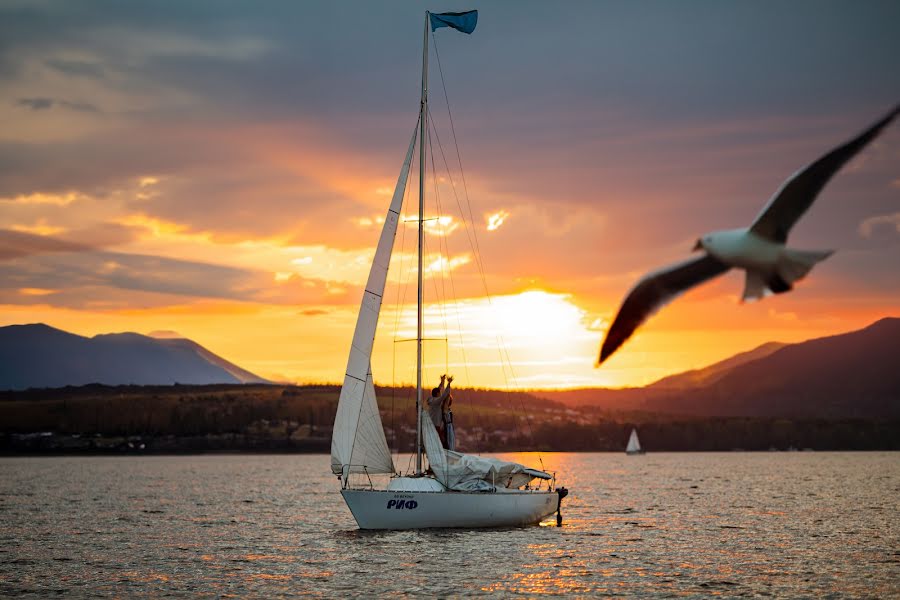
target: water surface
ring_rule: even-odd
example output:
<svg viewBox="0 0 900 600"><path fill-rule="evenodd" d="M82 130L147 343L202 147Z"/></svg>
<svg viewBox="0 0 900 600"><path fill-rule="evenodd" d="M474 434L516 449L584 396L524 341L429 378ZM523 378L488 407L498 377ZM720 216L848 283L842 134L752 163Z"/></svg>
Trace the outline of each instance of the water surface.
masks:
<svg viewBox="0 0 900 600"><path fill-rule="evenodd" d="M0 458L0 595L273 597L297 595L326 596L412 594L447 596L487 594L516 595L737 596L900 597L900 453L672 453L629 457L618 454L542 454L543 464L573 491L564 504L564 527L542 526L503 530L360 532L341 499L326 456L255 456ZM515 460L537 465L536 455L504 455Z"/></svg>

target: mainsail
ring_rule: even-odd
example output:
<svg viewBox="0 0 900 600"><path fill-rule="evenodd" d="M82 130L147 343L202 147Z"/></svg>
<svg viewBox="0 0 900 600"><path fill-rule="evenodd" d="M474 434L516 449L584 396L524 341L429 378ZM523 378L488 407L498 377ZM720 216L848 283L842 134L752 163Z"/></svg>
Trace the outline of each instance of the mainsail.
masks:
<svg viewBox="0 0 900 600"><path fill-rule="evenodd" d="M414 131L394 192L391 204L386 216L363 296L349 355L346 372L338 404L332 436L331 457L332 472L346 477L349 473L394 473L394 467L379 413L371 371L371 356L392 252L417 135Z"/></svg>

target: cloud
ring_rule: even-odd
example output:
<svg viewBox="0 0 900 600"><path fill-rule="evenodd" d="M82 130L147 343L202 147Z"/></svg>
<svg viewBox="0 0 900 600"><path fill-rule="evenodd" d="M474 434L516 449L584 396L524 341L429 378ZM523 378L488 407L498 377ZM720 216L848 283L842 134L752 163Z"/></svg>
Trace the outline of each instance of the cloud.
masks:
<svg viewBox="0 0 900 600"><path fill-rule="evenodd" d="M487 226L487 231L494 231L499 228L510 215L509 211L502 210L486 216Z"/></svg>
<svg viewBox="0 0 900 600"><path fill-rule="evenodd" d="M147 335L154 338L159 339L181 339L185 337L185 336L173 330L155 330L148 333Z"/></svg>
<svg viewBox="0 0 900 600"><path fill-rule="evenodd" d="M97 246L60 239L56 237L0 229L0 304L43 304L85 308L98 301L106 307L133 308L146 305L163 306L178 304L186 300L213 299L287 305L344 304L354 296L340 283L301 276L295 273L280 281L274 281L271 273L262 270L154 255L107 251ZM131 233L114 229L110 232L100 231L93 236L97 241L121 241L116 235ZM53 290L47 293L29 294L20 290Z"/></svg>
<svg viewBox="0 0 900 600"><path fill-rule="evenodd" d="M53 235L65 232L65 228L52 226L47 223L47 220L42 218L37 220L33 225L13 225L12 228L15 231L40 235Z"/></svg>
<svg viewBox="0 0 900 600"><path fill-rule="evenodd" d="M50 98L21 98L16 101L16 105L26 107L34 111L50 109L54 105L54 100Z"/></svg>
<svg viewBox="0 0 900 600"><path fill-rule="evenodd" d="M30 194L21 194L15 197L7 198L0 198L0 203L26 205L33 204L37 205L44 204L63 207L69 205L84 197L80 194L75 192L70 192L59 194L50 194L37 192Z"/></svg>
<svg viewBox="0 0 900 600"><path fill-rule="evenodd" d="M21 98L16 101L16 105L28 108L33 111L48 110L56 105L62 108L80 112L99 113L100 111L95 105L85 102L56 99L43 97L37 98Z"/></svg>
<svg viewBox="0 0 900 600"><path fill-rule="evenodd" d="M70 253L90 252L125 243L135 238L134 231L116 224L95 223L86 227L65 230L65 238L51 232L62 228L50 226L40 220L35 226L13 225L11 229L0 229L0 260L5 260L42 254L63 252Z"/></svg>
<svg viewBox="0 0 900 600"><path fill-rule="evenodd" d="M416 116L422 15L411 0L388 9L366 2L273 4L263 12L241 3L125 3L82 1L0 3L0 176L0 250L3 297L21 306L44 305L163 314L176 307L188 313L224 305L256 308L267 302L279 314L355 307ZM677 6L598 3L559 6L527 1L511 13L502 3L486 2L474 36L437 35L465 173L429 172L425 214L452 219L426 223L431 233L428 262L443 267L430 252L441 246L449 257L471 256L471 262L452 264L454 295L465 298L484 294L481 270L495 295L535 287L574 295L592 318L610 313L637 276L688 253L697 233L747 224L788 175L858 130L897 100L900 3L869 3L864 11L840 2L817 7L815 26L809 27L809 6L791 5L774 13L753 5L690 1ZM897 163L898 129L894 126L866 151L865 160L837 175L791 235L797 247L865 247L865 254L838 253L810 283L832 271L837 281L865 269L869 295L885 305L896 299L896 246L879 233L895 227ZM438 72L433 72L432 114L446 157L455 161ZM391 285L407 281L414 226L401 227ZM823 292L807 284L806 295L823 293L820 312L861 291L836 283ZM481 237L484 215L515 214ZM408 197L414 203L418 181L412 175ZM430 193L433 175L442 205ZM859 242L864 230L878 240Z"/></svg>
<svg viewBox="0 0 900 600"><path fill-rule="evenodd" d="M900 233L900 212L892 214L873 216L862 221L859 226L859 233L865 238L871 237L875 229L881 226L887 226L894 229L898 233Z"/></svg>
<svg viewBox="0 0 900 600"><path fill-rule="evenodd" d="M105 77L106 72L103 66L99 63L87 61L59 58L46 59L45 64L51 68L67 75L78 77L86 77L96 79L101 79Z"/></svg>
<svg viewBox="0 0 900 600"><path fill-rule="evenodd" d="M53 237L18 231L0 230L0 260L7 260L47 253L70 252L81 252L89 250L89 247L80 244L58 239ZM29 286L33 288L42 286Z"/></svg>
<svg viewBox="0 0 900 600"><path fill-rule="evenodd" d="M16 287L73 289L87 287L110 287L130 290L188 296L238 299L251 297L258 289L249 273L240 269L161 257L90 250L82 248L80 252L32 255L30 260L7 261L2 267L3 277L7 282L17 282Z"/></svg>

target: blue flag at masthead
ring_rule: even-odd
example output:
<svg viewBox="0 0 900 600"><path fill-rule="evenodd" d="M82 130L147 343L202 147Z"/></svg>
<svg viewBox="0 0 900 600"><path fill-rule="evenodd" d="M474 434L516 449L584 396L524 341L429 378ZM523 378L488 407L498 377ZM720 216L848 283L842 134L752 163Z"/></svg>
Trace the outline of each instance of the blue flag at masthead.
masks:
<svg viewBox="0 0 900 600"><path fill-rule="evenodd" d="M477 24L478 12L477 10L462 12L451 12L435 14L429 13L431 28L432 32L441 27L450 27L467 34L471 34L474 30Z"/></svg>

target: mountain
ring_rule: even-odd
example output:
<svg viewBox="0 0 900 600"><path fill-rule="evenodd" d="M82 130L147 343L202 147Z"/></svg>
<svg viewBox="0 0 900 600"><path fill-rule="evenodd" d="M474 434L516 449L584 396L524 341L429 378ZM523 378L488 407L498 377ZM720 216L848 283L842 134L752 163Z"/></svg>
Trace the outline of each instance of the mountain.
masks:
<svg viewBox="0 0 900 600"><path fill-rule="evenodd" d="M685 393L666 394L647 399L645 409L703 415L734 416L890 417L900 417L900 318L884 318L861 330L785 346L763 357L735 366L708 385L691 389Z"/></svg>
<svg viewBox="0 0 900 600"><path fill-rule="evenodd" d="M768 356L786 345L778 342L769 342L752 350L735 355L729 358L700 369L692 370L663 378L647 386L656 390L671 389L685 389L713 383L725 375L734 368L740 365Z"/></svg>
<svg viewBox="0 0 900 600"><path fill-rule="evenodd" d="M110 385L150 385L236 383L268 383L267 381L229 362L190 340L182 338L157 339L134 333L103 334L89 338L72 334L43 324L0 326L0 389L48 388L99 383Z"/></svg>
<svg viewBox="0 0 900 600"><path fill-rule="evenodd" d="M792 344L769 343L704 368L667 377L642 388L610 389L602 388L532 393L539 396L569 404L591 405L612 410L632 410L702 416L863 418L881 417L900 419L900 318L884 318L861 330Z"/></svg>

